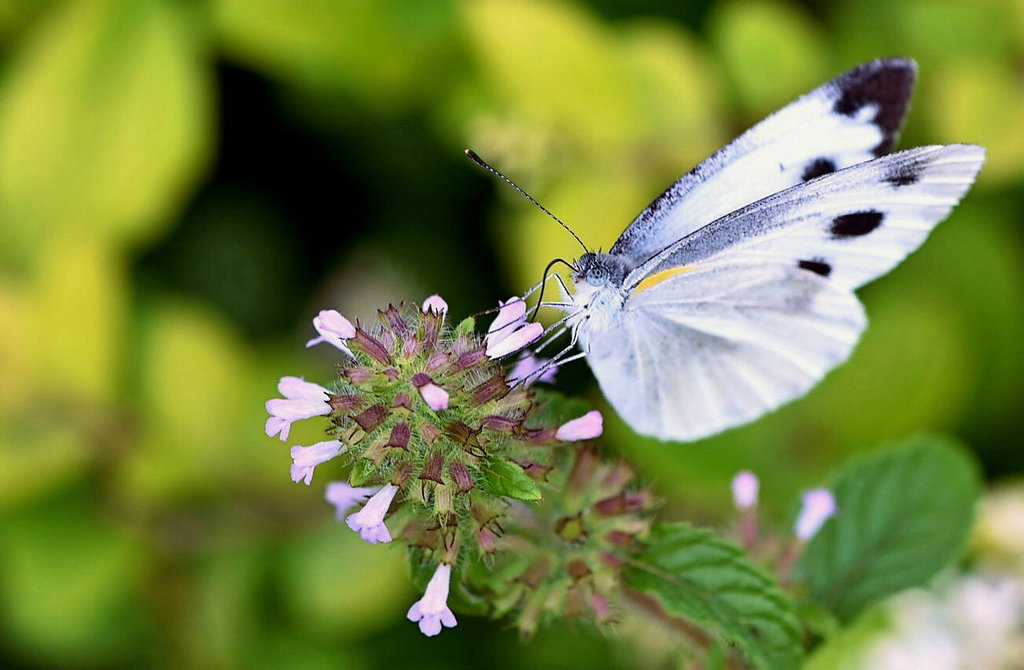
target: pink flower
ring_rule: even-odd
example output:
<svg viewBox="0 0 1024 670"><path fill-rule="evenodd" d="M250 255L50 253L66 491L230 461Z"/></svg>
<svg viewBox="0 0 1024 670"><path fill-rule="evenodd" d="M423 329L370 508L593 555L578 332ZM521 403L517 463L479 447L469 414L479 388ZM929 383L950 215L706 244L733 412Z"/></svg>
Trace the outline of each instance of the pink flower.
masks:
<svg viewBox="0 0 1024 670"><path fill-rule="evenodd" d="M327 401L330 393L321 386L305 381L298 377L286 376L279 381L278 390L286 399L277 398L266 401L266 409L271 415L267 420L265 430L267 435L271 437L279 433L282 441L287 439L293 421L331 413L331 409Z"/></svg>
<svg viewBox="0 0 1024 670"><path fill-rule="evenodd" d="M418 388L424 400L431 409L435 411L447 408L449 399L449 394L442 388L433 383L428 383Z"/></svg>
<svg viewBox="0 0 1024 670"><path fill-rule="evenodd" d="M526 306L524 301L517 297L513 297L503 303L499 301L499 313L488 329L488 333L485 339L486 349L486 355L491 358L498 358L521 349L541 336L544 327L538 323L527 323L525 318Z"/></svg>
<svg viewBox="0 0 1024 670"><path fill-rule="evenodd" d="M441 631L442 626L450 628L455 627L457 623L456 619L446 603L449 591L451 566L446 564L440 564L427 586L423 597L412 605L407 614L409 621L419 622L419 627L422 633L427 636L435 636Z"/></svg>
<svg viewBox="0 0 1024 670"><path fill-rule="evenodd" d="M291 477L293 482L304 480L306 485L310 485L314 472L314 467L333 458L346 450L339 440L331 440L317 443L311 446L292 446L290 454L294 461L291 467Z"/></svg>
<svg viewBox="0 0 1024 670"><path fill-rule="evenodd" d="M576 419L569 421L558 428L556 435L556 439L564 441L576 441L592 439L601 435L603 431L603 418L599 411L594 410Z"/></svg>
<svg viewBox="0 0 1024 670"><path fill-rule="evenodd" d="M759 480L752 472L745 470L736 474L732 481L731 487L734 501L737 508L741 510L750 508L757 503L759 487Z"/></svg>
<svg viewBox="0 0 1024 670"><path fill-rule="evenodd" d="M370 499L359 512L349 515L346 519L347 525L352 529L359 532L361 539L372 544L392 541L391 535L383 521L398 488L390 484L386 484L374 495Z"/></svg>
<svg viewBox="0 0 1024 670"><path fill-rule="evenodd" d="M513 367L509 375L510 381L525 380L527 385L537 382L552 383L555 381L555 376L558 366L556 365L548 365L550 361L536 356L531 352L528 351L523 353ZM537 371L546 367L539 377L531 378Z"/></svg>
<svg viewBox="0 0 1024 670"><path fill-rule="evenodd" d="M356 334L354 326L336 310L322 310L313 320L314 327L320 336L307 342L306 348L322 342L326 342L336 347L351 357L355 357L344 341L353 338Z"/></svg>
<svg viewBox="0 0 1024 670"><path fill-rule="evenodd" d="M488 329L486 340L488 347L506 337L508 332L525 323L526 303L518 297L514 296L505 302L499 301L499 313Z"/></svg>
<svg viewBox="0 0 1024 670"><path fill-rule="evenodd" d="M837 510L836 504L833 494L826 489L814 489L804 493L802 497L802 506L795 527L795 533L798 538L805 542L810 540L827 520L835 514Z"/></svg>
<svg viewBox="0 0 1024 670"><path fill-rule="evenodd" d="M435 294L427 298L422 305L422 311L426 313L431 310L434 314L441 315L445 314L448 310L448 304L440 296Z"/></svg>
<svg viewBox="0 0 1024 670"><path fill-rule="evenodd" d="M348 510L361 503L379 489L372 487L352 487L348 483L340 481L328 483L325 498L336 507L336 518L340 521Z"/></svg>

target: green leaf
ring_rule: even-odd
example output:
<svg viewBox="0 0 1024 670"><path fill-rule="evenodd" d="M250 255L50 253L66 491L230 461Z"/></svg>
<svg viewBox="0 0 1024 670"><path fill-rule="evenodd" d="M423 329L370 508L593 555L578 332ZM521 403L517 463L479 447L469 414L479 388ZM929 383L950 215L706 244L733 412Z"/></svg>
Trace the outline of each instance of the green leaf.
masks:
<svg viewBox="0 0 1024 670"><path fill-rule="evenodd" d="M974 509L980 488L977 467L964 448L949 438L920 437L860 459L840 472L830 487L837 499L838 514L811 540L798 567L814 596L844 620L848 620L873 602L901 590L922 584L963 553L974 516Z"/></svg>
<svg viewBox="0 0 1024 670"><path fill-rule="evenodd" d="M494 495L504 496L523 501L541 500L541 492L535 481L527 475L520 466L502 458L490 458L482 469L484 476L480 487L485 491Z"/></svg>
<svg viewBox="0 0 1024 670"><path fill-rule="evenodd" d="M661 524L654 527L647 539L647 548L635 558L627 575L628 584L634 589L654 596L669 615L684 618L712 629L745 652L751 662L760 668L789 670L800 666L802 651L800 644L801 630L787 597L778 588L770 575L748 559L740 548L717 537L714 533L685 524Z"/></svg>

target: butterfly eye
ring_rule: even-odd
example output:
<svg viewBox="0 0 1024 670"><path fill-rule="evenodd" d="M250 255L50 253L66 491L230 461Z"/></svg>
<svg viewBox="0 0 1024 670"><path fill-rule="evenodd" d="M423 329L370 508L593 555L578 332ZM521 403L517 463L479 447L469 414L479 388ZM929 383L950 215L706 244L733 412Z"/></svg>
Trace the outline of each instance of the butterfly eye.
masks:
<svg viewBox="0 0 1024 670"><path fill-rule="evenodd" d="M600 286L607 282L609 274L607 269L602 266L596 266L588 269L586 276L587 282L593 286Z"/></svg>

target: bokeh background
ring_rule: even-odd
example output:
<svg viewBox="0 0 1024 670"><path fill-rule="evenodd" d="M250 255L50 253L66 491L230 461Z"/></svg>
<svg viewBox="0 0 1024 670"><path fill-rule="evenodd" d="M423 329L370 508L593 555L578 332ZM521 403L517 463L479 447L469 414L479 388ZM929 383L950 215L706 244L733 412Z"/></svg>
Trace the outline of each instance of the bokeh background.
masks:
<svg viewBox="0 0 1024 670"><path fill-rule="evenodd" d="M335 364L330 352L303 349L315 311L329 306L365 319L386 303L442 293L456 317L474 313L537 282L547 260L577 254L572 237L461 154L469 145L572 225L590 246L608 247L628 221L673 179L764 115L858 62L892 54L917 58L921 76L901 145L976 141L988 147L988 163L966 201L899 270L860 291L872 323L853 358L805 398L751 425L694 445L666 445L636 437L607 411L606 448L629 456L665 499L664 517L713 524L729 523L728 478L743 466L760 473L766 513L782 526L792 520L794 498L850 456L921 431L949 432L972 447L1001 502L992 537L1024 519L1024 504L1012 488L1021 474L1024 389L1024 8L1022 0L812 0L606 0L546 2L418 0L0 0L0 666L19 668L393 668L672 667L645 629L628 627L618 639L581 626L551 625L525 645L503 623L461 618L458 628L427 641L403 617L415 598L400 550L367 546L336 522L323 496L329 463L309 488L290 482L288 446L263 435L264 403L284 373L326 382ZM561 371L558 387L604 405L582 363ZM321 424L295 429L294 444L312 443ZM1023 564L1011 552L1003 555L1011 573Z"/></svg>

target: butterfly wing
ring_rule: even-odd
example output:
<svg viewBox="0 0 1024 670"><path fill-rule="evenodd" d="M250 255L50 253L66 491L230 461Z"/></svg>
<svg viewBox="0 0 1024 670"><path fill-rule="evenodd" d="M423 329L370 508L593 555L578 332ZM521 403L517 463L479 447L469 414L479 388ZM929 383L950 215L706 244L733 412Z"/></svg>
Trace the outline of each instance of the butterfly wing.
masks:
<svg viewBox="0 0 1024 670"><path fill-rule="evenodd" d="M637 431L666 439L693 440L753 419L805 393L829 371L848 357L865 325L863 310L852 289L892 268L919 245L970 186L983 161L985 150L972 144L917 148L865 162L779 192L712 222L671 245L631 272L622 285L627 296L620 310L609 317L607 327L582 324L580 339L596 377L613 406Z"/></svg>
<svg viewBox="0 0 1024 670"><path fill-rule="evenodd" d="M863 64L828 82L760 122L675 182L634 219L610 250L612 254L626 257L636 264L697 229L745 205L802 182L888 153L893 147L904 117L917 73L914 62L906 59L885 59Z"/></svg>
<svg viewBox="0 0 1024 670"><path fill-rule="evenodd" d="M826 278L796 267L773 263L736 265L707 263L632 294L610 329L595 333L581 328L581 343L602 390L618 413L638 432L666 439L690 441L751 420L808 391L825 373L848 357L866 323L862 307L852 292L837 287Z"/></svg>
<svg viewBox="0 0 1024 670"><path fill-rule="evenodd" d="M984 148L974 145L923 146L867 161L773 194L727 215L674 242L630 273L623 286L628 290L657 281L663 272L679 272L678 268L706 262L757 264L768 262L797 267L825 276L834 284L851 290L889 271L922 243L933 227L947 215L971 185L984 160Z"/></svg>

